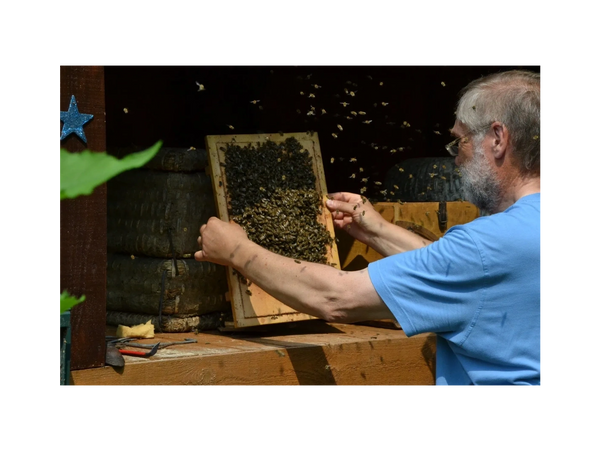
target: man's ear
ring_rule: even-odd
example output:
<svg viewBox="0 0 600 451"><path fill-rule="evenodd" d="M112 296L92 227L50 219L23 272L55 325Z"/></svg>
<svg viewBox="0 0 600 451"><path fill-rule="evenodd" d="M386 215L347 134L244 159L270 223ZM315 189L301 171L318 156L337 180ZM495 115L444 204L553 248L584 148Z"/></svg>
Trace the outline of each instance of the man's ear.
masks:
<svg viewBox="0 0 600 451"><path fill-rule="evenodd" d="M504 123L498 121L494 121L491 125L493 136L492 148L491 148L494 158L498 160L502 159L505 157L508 146L509 136L509 131Z"/></svg>

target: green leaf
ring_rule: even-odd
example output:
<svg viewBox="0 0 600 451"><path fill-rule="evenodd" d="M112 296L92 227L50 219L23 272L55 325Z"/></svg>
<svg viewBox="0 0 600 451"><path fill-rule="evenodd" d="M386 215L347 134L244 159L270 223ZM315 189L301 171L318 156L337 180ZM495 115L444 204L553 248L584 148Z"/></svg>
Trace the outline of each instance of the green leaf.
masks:
<svg viewBox="0 0 600 451"><path fill-rule="evenodd" d="M120 173L130 169L141 167L154 157L162 145L162 141L158 141L154 146L145 150L128 155L121 159L116 158L103 152L93 152L87 149L79 153L72 153L61 148L61 200L91 194L95 188Z"/></svg>
<svg viewBox="0 0 600 451"><path fill-rule="evenodd" d="M62 292L60 298L60 312L61 314L66 311L70 309L74 306L84 301L85 299L85 294L78 299L70 294L66 291Z"/></svg>

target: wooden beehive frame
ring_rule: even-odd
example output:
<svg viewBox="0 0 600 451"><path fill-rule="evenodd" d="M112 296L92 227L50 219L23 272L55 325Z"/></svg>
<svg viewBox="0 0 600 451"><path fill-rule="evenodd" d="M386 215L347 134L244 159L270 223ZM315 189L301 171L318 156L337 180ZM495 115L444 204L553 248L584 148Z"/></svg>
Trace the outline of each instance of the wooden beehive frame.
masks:
<svg viewBox="0 0 600 451"><path fill-rule="evenodd" d="M207 170L211 176L215 201L219 218L225 221L230 221L228 205L230 199L227 189L227 182L225 162L225 153L221 148L226 148L228 143L243 147L249 145L256 146L269 140L276 143L282 142L291 137L297 139L303 148L307 150L312 158L313 171L316 177L316 191L322 195L324 203L327 193L322 158L317 133L279 133L277 134L231 135L212 135L206 137L206 147L208 154L208 163ZM234 320L232 326L239 327L314 319L312 316L298 312L285 305L255 285L251 285L251 291L241 281L232 268L228 268L227 274L229 287L229 298L231 302ZM323 205L322 212L318 219L327 229L332 237L335 238L333 222L330 211ZM339 258L336 243L334 238L332 245L328 247L327 256L328 263L340 268Z"/></svg>

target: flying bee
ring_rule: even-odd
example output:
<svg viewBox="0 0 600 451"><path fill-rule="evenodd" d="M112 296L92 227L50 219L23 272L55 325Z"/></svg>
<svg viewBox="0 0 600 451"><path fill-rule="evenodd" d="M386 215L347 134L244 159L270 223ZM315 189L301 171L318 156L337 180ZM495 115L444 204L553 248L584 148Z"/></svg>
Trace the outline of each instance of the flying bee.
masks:
<svg viewBox="0 0 600 451"><path fill-rule="evenodd" d="M337 134L333 133L332 134L333 138L337 138L338 137Z"/></svg>
<svg viewBox="0 0 600 451"><path fill-rule="evenodd" d="M390 149L390 153L392 153L392 154L397 152L397 150L395 149Z"/></svg>
<svg viewBox="0 0 600 451"><path fill-rule="evenodd" d="M403 121L403 125L407 127L410 127L410 125L407 121Z"/></svg>
<svg viewBox="0 0 600 451"><path fill-rule="evenodd" d="M535 140L539 139L539 135L534 135L533 138Z"/></svg>
<svg viewBox="0 0 600 451"><path fill-rule="evenodd" d="M439 174L435 173L429 173L430 177L433 178L437 175Z"/></svg>
<svg viewBox="0 0 600 451"><path fill-rule="evenodd" d="M413 178L413 175L411 174L409 174L409 178Z"/></svg>
<svg viewBox="0 0 600 451"><path fill-rule="evenodd" d="M401 166L399 169L399 172L404 172L404 170Z"/></svg>
<svg viewBox="0 0 600 451"><path fill-rule="evenodd" d="M301 261L295 259L294 262L298 264L301 264Z"/></svg>
<svg viewBox="0 0 600 451"><path fill-rule="evenodd" d="M378 181L375 181L374 183L379 186L380 185L382 185L382 182Z"/></svg>
<svg viewBox="0 0 600 451"><path fill-rule="evenodd" d="M382 86L383 86L383 82L380 82L379 85Z"/></svg>
<svg viewBox="0 0 600 451"><path fill-rule="evenodd" d="M199 88L198 91L203 91L205 90L205 86L196 81L196 85L197 84Z"/></svg>
<svg viewBox="0 0 600 451"><path fill-rule="evenodd" d="M363 122L363 123L368 124L369 124L373 121L371 120L366 120L364 121Z"/></svg>
<svg viewBox="0 0 600 451"><path fill-rule="evenodd" d="M354 179L356 176L356 174L354 173L350 175L352 176L348 177Z"/></svg>
<svg viewBox="0 0 600 451"><path fill-rule="evenodd" d="M348 120L352 120L353 118L350 116L346 116L347 121Z"/></svg>
<svg viewBox="0 0 600 451"><path fill-rule="evenodd" d="M387 196L387 190L381 190L380 193L385 196L386 194Z"/></svg>
<svg viewBox="0 0 600 451"><path fill-rule="evenodd" d="M260 100L254 100L250 101L250 103L254 104L258 104L256 103L260 102Z"/></svg>
<svg viewBox="0 0 600 451"><path fill-rule="evenodd" d="M345 102L340 102L340 104L341 104L345 107L349 105L349 103Z"/></svg>
<svg viewBox="0 0 600 451"><path fill-rule="evenodd" d="M349 161L351 162L355 162L358 160L355 158L350 158Z"/></svg>
<svg viewBox="0 0 600 451"><path fill-rule="evenodd" d="M311 85L316 89L318 89L322 87L323 86L320 86L316 84L313 84L315 85Z"/></svg>
<svg viewBox="0 0 600 451"><path fill-rule="evenodd" d="M191 146L188 150L188 151L195 150L196 150L196 148Z"/></svg>
<svg viewBox="0 0 600 451"><path fill-rule="evenodd" d="M128 109L127 108L123 108L124 113L127 114L128 113Z"/></svg>
<svg viewBox="0 0 600 451"><path fill-rule="evenodd" d="M322 109L321 112L321 114L326 114L326 110L324 109Z"/></svg>
<svg viewBox="0 0 600 451"><path fill-rule="evenodd" d="M362 216L365 216L365 210L362 211Z"/></svg>
<svg viewBox="0 0 600 451"><path fill-rule="evenodd" d="M358 114L362 115L366 115L366 112L362 111L359 111Z"/></svg>
<svg viewBox="0 0 600 451"><path fill-rule="evenodd" d="M228 125L229 128L233 130L234 128L234 126L232 125Z"/></svg>
<svg viewBox="0 0 600 451"><path fill-rule="evenodd" d="M314 111L310 110L312 111L308 111L307 114L307 116L313 116L315 115Z"/></svg>
<svg viewBox="0 0 600 451"><path fill-rule="evenodd" d="M390 103L386 102L381 102L382 107L383 106L386 106Z"/></svg>
<svg viewBox="0 0 600 451"><path fill-rule="evenodd" d="M309 96L307 97L311 98L315 98L315 95L313 93L309 93Z"/></svg>
<svg viewBox="0 0 600 451"><path fill-rule="evenodd" d="M444 81L442 81L441 84L442 87L445 87L446 85Z"/></svg>
<svg viewBox="0 0 600 451"><path fill-rule="evenodd" d="M364 169L361 167L359 167L359 172L364 172Z"/></svg>
<svg viewBox="0 0 600 451"><path fill-rule="evenodd" d="M335 159L333 156L330 160L330 163L334 163Z"/></svg>
<svg viewBox="0 0 600 451"><path fill-rule="evenodd" d="M362 195L365 191L366 193L367 188L365 187L363 187L360 189L360 192Z"/></svg>
<svg viewBox="0 0 600 451"><path fill-rule="evenodd" d="M446 169L446 166L444 165L441 166L443 167L441 168Z"/></svg>
<svg viewBox="0 0 600 451"><path fill-rule="evenodd" d="M350 96L354 97L355 96L355 92L354 91L350 91L349 94Z"/></svg>
<svg viewBox="0 0 600 451"><path fill-rule="evenodd" d="M349 90L346 88L344 88L344 92L347 94L349 94Z"/></svg>
<svg viewBox="0 0 600 451"><path fill-rule="evenodd" d="M441 135L440 131L434 130L434 133L438 135Z"/></svg>
<svg viewBox="0 0 600 451"><path fill-rule="evenodd" d="M368 182L368 176L367 178L363 178L362 177L361 182L366 183Z"/></svg>
<svg viewBox="0 0 600 451"><path fill-rule="evenodd" d="M343 127L341 125L337 124L338 129L341 131L343 131Z"/></svg>
<svg viewBox="0 0 600 451"><path fill-rule="evenodd" d="M357 112L353 111L351 111L351 114L355 116L357 116Z"/></svg>

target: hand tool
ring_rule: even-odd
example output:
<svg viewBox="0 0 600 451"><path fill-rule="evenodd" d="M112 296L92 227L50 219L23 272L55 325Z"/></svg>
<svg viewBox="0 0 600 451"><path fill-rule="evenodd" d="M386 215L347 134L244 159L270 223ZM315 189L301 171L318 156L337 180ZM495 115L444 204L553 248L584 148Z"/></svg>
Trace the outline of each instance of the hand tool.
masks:
<svg viewBox="0 0 600 451"><path fill-rule="evenodd" d="M119 352L123 355L135 356L148 358L149 357L150 357L156 353L159 347L160 343L155 344L150 351L146 353L139 351L135 351L129 350L119 349ZM127 346L132 346L129 344L127 344Z"/></svg>
<svg viewBox="0 0 600 451"><path fill-rule="evenodd" d="M174 345L186 344L193 343L197 343L196 339L187 338L183 341L171 342L162 342L156 343L159 345L159 349ZM152 348L156 345L152 344L140 344L136 343L124 342L124 345L131 347L145 348L148 349Z"/></svg>

